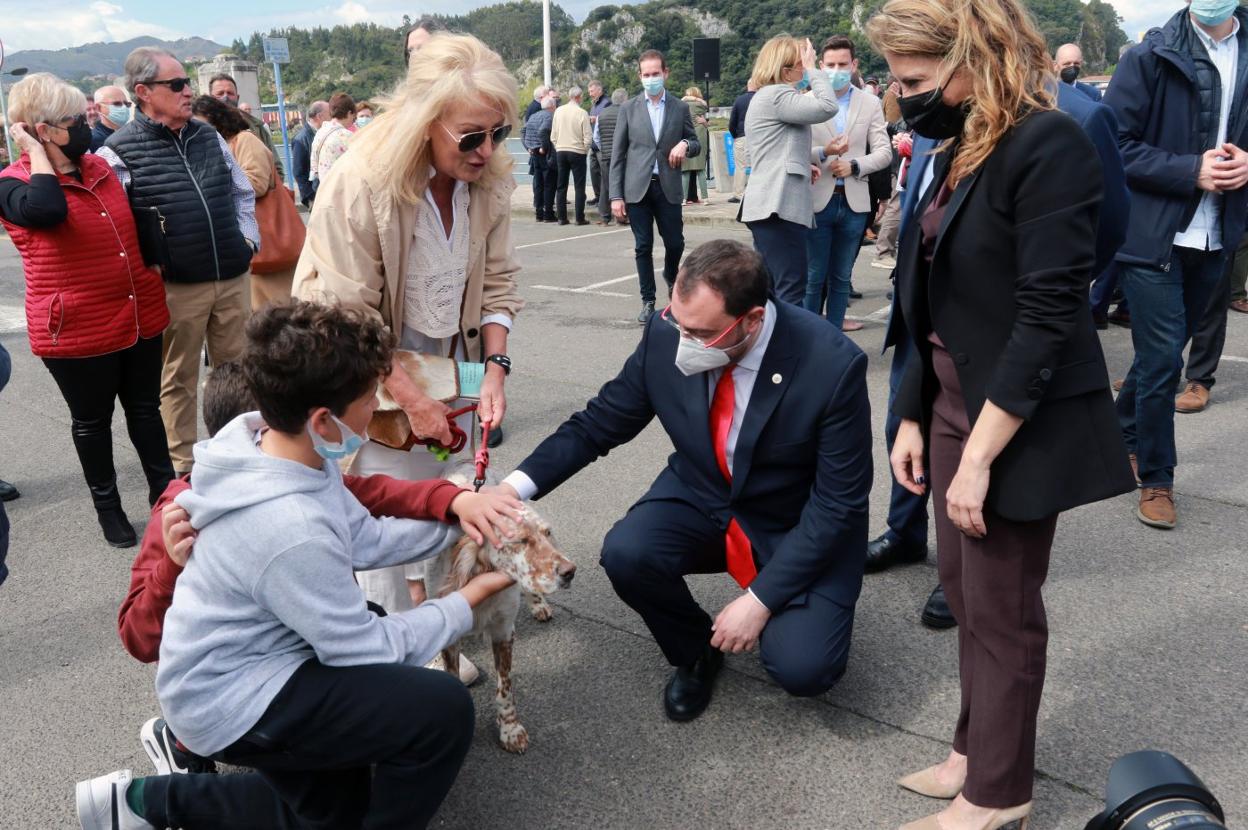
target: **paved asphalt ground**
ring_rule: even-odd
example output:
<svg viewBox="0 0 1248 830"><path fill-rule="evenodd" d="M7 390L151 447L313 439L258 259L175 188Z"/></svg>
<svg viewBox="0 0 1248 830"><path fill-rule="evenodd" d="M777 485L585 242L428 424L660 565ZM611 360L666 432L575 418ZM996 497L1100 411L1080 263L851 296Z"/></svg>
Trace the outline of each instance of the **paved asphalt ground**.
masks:
<svg viewBox="0 0 1248 830"><path fill-rule="evenodd" d="M670 447L654 425L633 443L589 468L541 503L566 551L582 565L572 589L553 598L557 616L547 624L521 620L515 674L519 713L533 740L526 756L508 756L494 742L491 682L477 687L478 738L436 825L453 828L892 828L940 806L894 786L896 777L938 760L947 752L958 705L955 634L921 628L917 612L935 581L934 561L867 578L859 607L850 668L838 688L815 700L790 699L767 680L754 654L730 657L710 710L693 724L673 725L661 713L660 692L669 670L637 617L616 598L596 562L601 538L657 474ZM1248 706L1248 600L1246 444L1241 443L1248 383L1248 319L1232 314L1224 364L1209 412L1178 416L1180 527L1167 533L1137 523L1130 496L1072 511L1060 523L1046 596L1052 628L1048 682L1040 717L1035 828L1080 828L1097 809L1109 765L1119 754L1145 747L1165 748L1187 761L1221 798L1234 827L1248 823ZM137 740L138 727L156 712L152 668L132 661L119 646L114 623L134 551L114 551L102 541L71 444L68 413L47 372L30 354L21 320L21 268L10 243L0 238L0 331L14 359L13 380L0 398L0 474L23 492L8 508L13 523L10 578L0 591L0 828L74 828L73 782L121 767L151 771ZM635 344L639 333L631 235L627 230L540 225L519 217L514 224L527 307L515 328L507 442L494 456L501 469L514 464L613 375ZM863 251L855 282L867 296L850 309L869 326L852 337L868 353L876 446L871 529L883 529L889 482L882 432L888 361L880 355L888 280ZM118 416L114 431L126 507L141 532L147 514L140 468ZM1129 332L1114 328L1103 335L1111 373L1120 378L1130 359ZM726 576L694 577L695 593L714 610L734 595ZM723 234L748 241L742 229L687 227L689 247ZM471 643L467 651L485 667L486 649Z"/></svg>

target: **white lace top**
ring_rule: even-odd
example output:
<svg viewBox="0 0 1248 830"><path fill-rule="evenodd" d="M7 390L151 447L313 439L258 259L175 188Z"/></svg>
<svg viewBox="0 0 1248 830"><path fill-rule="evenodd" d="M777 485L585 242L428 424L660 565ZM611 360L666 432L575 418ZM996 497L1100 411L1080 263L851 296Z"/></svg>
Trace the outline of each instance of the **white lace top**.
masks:
<svg viewBox="0 0 1248 830"><path fill-rule="evenodd" d="M449 238L431 191L427 189L425 200L419 204L404 284L404 324L406 331L432 341L428 346L458 333L469 258L469 225L468 212L470 195L468 185L457 181L452 196L452 223ZM446 354L445 345L419 350ZM405 332L404 343L413 341Z"/></svg>

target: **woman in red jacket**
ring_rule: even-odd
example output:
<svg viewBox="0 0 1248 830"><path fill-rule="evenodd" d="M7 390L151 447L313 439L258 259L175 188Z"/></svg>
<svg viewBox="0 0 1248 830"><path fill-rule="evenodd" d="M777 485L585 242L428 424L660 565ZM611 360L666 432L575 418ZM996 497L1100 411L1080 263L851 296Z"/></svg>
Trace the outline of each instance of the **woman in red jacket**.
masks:
<svg viewBox="0 0 1248 830"><path fill-rule="evenodd" d="M136 534L122 508L113 461L111 423L115 399L120 399L132 443L138 453L149 487L149 503L154 503L174 475L160 413L161 334L170 321L160 276L143 264L133 218L123 187L105 162L85 153L90 141L85 98L79 90L44 72L28 76L11 89L8 116L12 136L21 148L21 158L0 172L0 218L22 257L26 284L25 313L32 352L43 359L71 410L73 439L106 541L115 548L135 545Z"/></svg>

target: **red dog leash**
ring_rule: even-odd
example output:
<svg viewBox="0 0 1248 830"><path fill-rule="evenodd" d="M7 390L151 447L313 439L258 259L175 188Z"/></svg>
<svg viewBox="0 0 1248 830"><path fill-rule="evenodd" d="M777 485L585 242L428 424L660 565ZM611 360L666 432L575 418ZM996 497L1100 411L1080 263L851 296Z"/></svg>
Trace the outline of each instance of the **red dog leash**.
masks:
<svg viewBox="0 0 1248 830"><path fill-rule="evenodd" d="M454 454L461 452L467 444L468 436L456 422L458 417L465 414L478 411L478 404L472 404L452 411L446 415L453 441L448 445L442 445L435 439L429 438L413 440L413 444L429 446ZM490 421L481 421L482 439L481 444L474 457L475 470L474 489L478 491L484 484L489 461L488 443L491 426Z"/></svg>

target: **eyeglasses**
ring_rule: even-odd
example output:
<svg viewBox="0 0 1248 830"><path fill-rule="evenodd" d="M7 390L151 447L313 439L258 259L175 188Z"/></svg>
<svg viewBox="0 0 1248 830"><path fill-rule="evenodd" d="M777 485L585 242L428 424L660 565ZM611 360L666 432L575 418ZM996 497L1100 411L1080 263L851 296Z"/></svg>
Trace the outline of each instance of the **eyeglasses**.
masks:
<svg viewBox="0 0 1248 830"><path fill-rule="evenodd" d="M76 126L86 125L88 122L85 114L63 118L60 123L44 122L46 126L57 129L68 130ZM66 120L70 123L65 124Z"/></svg>
<svg viewBox="0 0 1248 830"><path fill-rule="evenodd" d="M167 85L172 93L180 93L191 84L191 79L187 77L176 78L160 80L152 80L144 82L147 86L158 85Z"/></svg>
<svg viewBox="0 0 1248 830"><path fill-rule="evenodd" d="M706 348L714 347L746 318L749 312L743 314L710 341L704 341L687 333L681 324L676 320L671 311L670 303L660 312L660 319L678 331L681 337L685 338L697 345Z"/></svg>
<svg viewBox="0 0 1248 830"><path fill-rule="evenodd" d="M511 125L505 124L490 130L475 131L459 135L454 134L443 124L439 123L445 132L457 142L459 151L463 153L470 153L483 145L488 135L491 139L492 145L497 148L506 140L511 130Z"/></svg>
<svg viewBox="0 0 1248 830"><path fill-rule="evenodd" d="M118 101L109 101L99 102L102 104L110 106L122 106L126 108L130 108L133 105L132 102L125 100L120 100Z"/></svg>

